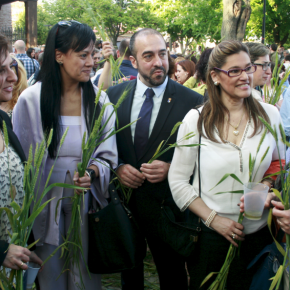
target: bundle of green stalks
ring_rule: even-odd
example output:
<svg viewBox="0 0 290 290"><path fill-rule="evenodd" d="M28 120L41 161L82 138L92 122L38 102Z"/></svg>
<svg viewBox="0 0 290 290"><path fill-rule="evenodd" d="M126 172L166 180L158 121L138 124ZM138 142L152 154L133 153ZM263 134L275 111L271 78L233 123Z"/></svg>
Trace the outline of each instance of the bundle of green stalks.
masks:
<svg viewBox="0 0 290 290"><path fill-rule="evenodd" d="M269 92L269 90L267 86L265 84L264 89L265 102L274 105L278 103L280 99L280 97L283 92L285 82L287 82L290 74L290 68L287 69L284 76L281 80L279 76L282 71L283 64L282 66L282 63L279 67L279 59L278 54L276 54L276 58L275 65L274 69L272 73L271 84L271 88L272 92Z"/></svg>
<svg viewBox="0 0 290 290"><path fill-rule="evenodd" d="M163 140L159 145L155 153L152 158L148 161L148 164L151 164L153 161L158 159L159 157L172 148L179 147L192 147L199 146L199 144L179 145L181 143L186 140L188 140L191 138L195 136L196 135L192 132L189 133L172 144L170 144L166 147L167 144L170 138L176 131L182 123L183 122L179 122L177 123L176 123L166 141ZM126 187L119 182L119 187L122 190L126 203L129 203L133 190L134 189Z"/></svg>
<svg viewBox="0 0 290 290"><path fill-rule="evenodd" d="M224 263L222 267L219 272L213 272L208 275L203 281L201 285L202 286L210 279L215 275L217 275L215 279L208 288L208 290L222 290L226 289L227 278L231 264L234 259L236 255L237 250L242 246L242 242L238 241L239 248L237 249L232 243L230 246ZM262 157L258 166L255 174L254 174L256 162L256 157L252 157L250 153L249 157L249 182L254 182L256 175L261 164L265 158L269 150L268 146ZM234 174L225 174L221 179L216 185L215 187L221 183L229 177L231 177L242 185L244 183ZM262 135L261 139L257 148L256 155L257 156L260 150L262 144L268 131L269 130L265 129ZM245 192L242 190L238 190L234 191L219 192L215 194L231 193L238 194L242 194ZM244 217L244 213L239 213L238 223L242 223ZM277 172L276 174L272 174L265 177L266 178L271 176L279 174Z"/></svg>
<svg viewBox="0 0 290 290"><path fill-rule="evenodd" d="M285 167L283 169L282 161L284 156L281 156L278 144L279 138L278 132L276 127L272 128L270 124L260 117L259 118L264 124L275 139L276 146L278 149L280 169L281 185L282 189L281 192L273 188L273 191L284 207L284 210L290 210L289 203L290 179L289 170L286 175ZM270 290L278 290L280 286L285 268L289 265L290 257L290 235L286 233L286 253L283 248L276 240L273 235L271 231L272 215L272 209L270 209L268 220L268 226L272 236L278 249L284 257L283 264L279 268L275 275L272 279L272 284L271 282ZM279 125L279 130L282 141L286 146L290 147L290 143L286 141L286 136L282 124ZM290 283L290 276L289 281Z"/></svg>
<svg viewBox="0 0 290 290"><path fill-rule="evenodd" d="M85 171L94 152L98 146L122 130L132 125L134 122L130 123L122 128L116 130L113 126L109 131L105 132L105 129L110 119L116 114L116 122L118 128L117 110L127 95L131 87L127 87L118 101L116 105L109 102L102 105L100 113L98 117L92 125L88 139L85 132L82 141L82 162L78 163L77 168L80 177L84 177ZM73 197L68 197L72 199L72 219L66 237L64 237L64 245L62 249L65 260L65 263L61 274L69 268L70 264L72 268L76 267L79 273L80 281L79 289L85 289L81 273L81 265L80 252L88 272L89 273L88 267L87 267L83 253L82 237L81 233L82 221L82 214L84 206L84 191L80 194L75 193ZM106 121L102 125L102 121L105 111L108 106L112 106L113 110ZM94 119L95 119L96 108L100 105L99 101L101 94L101 87L96 96L95 102ZM76 187L77 190L80 187ZM57 206L59 205L60 199ZM92 159L97 161L97 159Z"/></svg>
<svg viewBox="0 0 290 290"><path fill-rule="evenodd" d="M45 196L55 186L70 188L73 186L60 183L55 183L48 186L49 181L54 168L54 164L50 171L45 184L43 192L39 195L38 194L41 178L44 168L44 160L47 150L47 149L51 142L53 131L51 130L46 141L44 139L40 144L37 144L33 155L32 144L30 148L28 159L24 166L23 188L25 193L22 206L16 203L14 199L17 194L16 188L12 183L10 171L9 169L10 187L10 196L12 201L9 206L0 208L0 216L4 212L7 214L12 231L12 233L8 232L10 239L10 245L13 244L30 249L32 247L38 242L38 240L27 246L28 239L31 233L34 221L37 217L53 198L42 203ZM8 278L7 273L4 266L0 274L0 287L4 290L23 290L23 270L11 270ZM9 162L8 143L9 143L7 129L5 122L3 120L3 128L5 144L8 160L8 169L10 166ZM56 159L57 160L58 155L67 133L67 129L61 139L59 148Z"/></svg>

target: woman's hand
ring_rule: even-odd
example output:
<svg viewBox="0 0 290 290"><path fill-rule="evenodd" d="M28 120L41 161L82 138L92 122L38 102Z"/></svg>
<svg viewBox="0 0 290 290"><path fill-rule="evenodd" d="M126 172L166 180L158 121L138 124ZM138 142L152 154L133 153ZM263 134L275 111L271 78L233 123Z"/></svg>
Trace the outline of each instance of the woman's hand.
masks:
<svg viewBox="0 0 290 290"><path fill-rule="evenodd" d="M230 219L226 218L216 215L214 219L211 224L211 227L215 230L221 235L223 236L231 243L236 247L238 247L238 245L235 241L235 240L244 241L245 234L243 232L244 226Z"/></svg>
<svg viewBox="0 0 290 290"><path fill-rule="evenodd" d="M271 204L271 201L275 198L275 194L273 192L269 192L266 199L264 206L264 209L269 209ZM243 195L240 200L240 204L237 205L240 206L240 212L244 212L244 195Z"/></svg>
<svg viewBox="0 0 290 290"><path fill-rule="evenodd" d="M74 175L73 180L75 185L80 187L84 187L85 189L89 189L91 185L91 181L90 177L85 174L83 177L79 177L79 173L77 171ZM97 178L99 175L99 170L97 166L93 165L87 168L89 168L94 170ZM76 192L77 194L81 194L83 191L84 190L77 189Z"/></svg>
<svg viewBox="0 0 290 290"><path fill-rule="evenodd" d="M18 270L20 269L25 270L28 268L26 264L30 259L31 252L27 249L17 245L11 244L9 247L7 254L3 263L3 267L4 266L8 268Z"/></svg>
<svg viewBox="0 0 290 290"><path fill-rule="evenodd" d="M42 267L43 262L36 254L35 252L31 252L30 258L29 256L31 262L35 263L41 266L40 270L39 271L40 273L43 269L43 265Z"/></svg>
<svg viewBox="0 0 290 290"><path fill-rule="evenodd" d="M274 207L272 212L275 217L277 217L277 221L280 226L282 229L286 234L290 234L290 210L284 210L284 206L281 202L273 201L272 202L272 203Z"/></svg>

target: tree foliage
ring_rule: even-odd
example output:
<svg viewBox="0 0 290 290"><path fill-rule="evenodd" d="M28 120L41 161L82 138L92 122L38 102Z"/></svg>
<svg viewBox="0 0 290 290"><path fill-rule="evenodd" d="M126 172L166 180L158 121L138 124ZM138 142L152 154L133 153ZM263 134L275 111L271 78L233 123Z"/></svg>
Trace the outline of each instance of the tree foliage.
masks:
<svg viewBox="0 0 290 290"><path fill-rule="evenodd" d="M290 0L266 0L266 32L265 36L266 40L266 43L272 43L274 42L280 45L284 45L289 40L290 14L289 15ZM259 38L262 36L263 10L263 0L251 0L252 14L247 27L247 36L255 36Z"/></svg>
<svg viewBox="0 0 290 290"><path fill-rule="evenodd" d="M173 41L177 40L181 41L185 39L188 44L190 39L192 39L197 43L204 41L208 38L212 41L218 41L220 38L220 34L222 19L222 8L220 0L153 0L151 3L151 11L163 19L164 19L167 33L169 33Z"/></svg>

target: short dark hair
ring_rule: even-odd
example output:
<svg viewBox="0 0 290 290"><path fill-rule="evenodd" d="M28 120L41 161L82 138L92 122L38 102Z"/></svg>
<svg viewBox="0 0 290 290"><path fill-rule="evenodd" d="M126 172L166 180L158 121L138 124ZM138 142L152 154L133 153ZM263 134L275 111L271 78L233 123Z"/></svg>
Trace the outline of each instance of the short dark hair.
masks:
<svg viewBox="0 0 290 290"><path fill-rule="evenodd" d="M31 47L29 48L28 49L26 53L28 57L32 58L31 54L34 50L35 52L35 49Z"/></svg>
<svg viewBox="0 0 290 290"><path fill-rule="evenodd" d="M128 58L130 57L131 53L130 48L129 50L130 40L128 39L123 39L120 43L119 47L119 51L121 58L125 53L125 57Z"/></svg>
<svg viewBox="0 0 290 290"><path fill-rule="evenodd" d="M100 53L100 50L96 48L94 48L93 53L93 55L97 53Z"/></svg>
<svg viewBox="0 0 290 290"><path fill-rule="evenodd" d="M0 63L1 65L3 61L5 61L7 54L9 45L8 40L6 36L0 33Z"/></svg>
<svg viewBox="0 0 290 290"><path fill-rule="evenodd" d="M274 44L270 44L272 45L270 46L273 51L276 51L277 49L277 44L273 43Z"/></svg>
<svg viewBox="0 0 290 290"><path fill-rule="evenodd" d="M290 54L289 54L285 56L285 60L288 61L290 61Z"/></svg>
<svg viewBox="0 0 290 290"><path fill-rule="evenodd" d="M269 55L270 53L269 49L265 45L261 43L248 42L244 44L246 44L249 50L251 62L254 63L259 57Z"/></svg>
<svg viewBox="0 0 290 290"><path fill-rule="evenodd" d="M137 54L135 50L135 41L137 37L144 34L145 35L157 35L161 37L164 41L166 47L166 43L163 37L160 32L156 31L155 29L149 28L145 28L138 31L133 34L130 40L130 43L129 48L132 56L136 57Z"/></svg>

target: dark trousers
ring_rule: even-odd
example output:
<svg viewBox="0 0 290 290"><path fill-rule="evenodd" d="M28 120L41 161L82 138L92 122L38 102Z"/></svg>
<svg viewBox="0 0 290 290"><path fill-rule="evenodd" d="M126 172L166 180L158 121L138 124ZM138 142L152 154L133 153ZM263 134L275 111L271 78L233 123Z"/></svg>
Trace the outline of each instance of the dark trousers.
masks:
<svg viewBox="0 0 290 290"><path fill-rule="evenodd" d="M200 286L205 277L212 272L219 272L225 260L230 244L224 237L213 231L207 228L202 223L201 225L202 230L193 255L187 261L187 265L190 278L190 290L206 290L215 279L216 275L212 278L200 288ZM226 289L233 290L245 290L249 289L253 277L257 269L256 266L248 270L247 267L252 260L266 245L271 244L273 240L267 227L266 226L257 232L245 236L245 240L241 244L240 255L238 255L238 250L234 259L231 264L227 281L227 285Z"/></svg>
<svg viewBox="0 0 290 290"><path fill-rule="evenodd" d="M160 290L187 290L188 288L187 278L187 274L185 268L185 259L174 251L165 243L161 240L155 237L147 237L147 242L153 257L157 270L159 278L160 286ZM144 290L144 268L143 264L138 267L134 269L130 270L123 271L121 275L122 279L122 290Z"/></svg>
<svg viewBox="0 0 290 290"><path fill-rule="evenodd" d="M163 241L160 235L160 230L158 226L161 215L160 205L165 195L163 192L170 192L167 180L163 182L155 184L151 184L147 181L144 182L143 186L133 192L129 205L137 221L140 228L144 234L153 257L158 273L161 290L188 290L187 274L185 268L185 258L176 253L170 246ZM144 283L143 264L135 269L122 272L122 290L144 290ZM181 212L176 206L171 198L173 204L172 207L176 207L177 212Z"/></svg>

